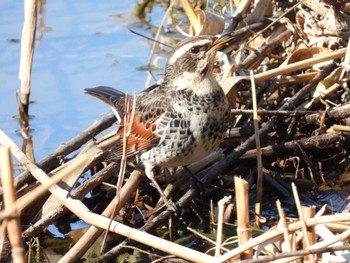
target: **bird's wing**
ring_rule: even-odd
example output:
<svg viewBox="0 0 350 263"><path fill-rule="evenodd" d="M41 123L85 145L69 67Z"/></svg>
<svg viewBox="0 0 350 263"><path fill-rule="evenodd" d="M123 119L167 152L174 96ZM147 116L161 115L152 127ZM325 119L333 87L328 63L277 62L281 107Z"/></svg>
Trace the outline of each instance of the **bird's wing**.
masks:
<svg viewBox="0 0 350 263"><path fill-rule="evenodd" d="M132 124L127 144L127 156L131 156L148 149L157 145L160 139L156 133L157 128L156 125L158 119L166 112L170 105L171 101L171 97L160 86L154 86L146 90L136 96L136 102L135 115L131 118ZM120 127L116 134L123 136L124 131L126 128L123 117L125 114L125 95L124 93L109 87L95 87L97 88L85 89L87 94L94 96L111 105L117 110L122 118L121 120ZM122 143L116 146L116 149L113 154L114 157L121 157L123 152L123 148ZM133 96L129 96L130 101L129 108L129 113L132 113Z"/></svg>

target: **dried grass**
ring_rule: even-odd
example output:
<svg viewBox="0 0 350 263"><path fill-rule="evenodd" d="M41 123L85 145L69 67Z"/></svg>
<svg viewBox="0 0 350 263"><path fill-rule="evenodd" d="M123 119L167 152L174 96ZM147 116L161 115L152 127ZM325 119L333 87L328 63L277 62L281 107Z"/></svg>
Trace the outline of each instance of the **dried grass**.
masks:
<svg viewBox="0 0 350 263"><path fill-rule="evenodd" d="M95 141L90 139L110 127L115 118L110 115L40 162L41 168L36 165L0 129L0 143L3 147L1 156L7 156L7 148L28 171L20 175L14 182L4 183L2 195L5 206L0 213L0 218L4 226L14 220L15 230L7 230L13 250L14 262L23 262L23 255L16 252L22 249L21 242L39 234L46 226L64 215L69 210L79 218L92 226L59 262L75 262L85 254L105 229L119 235L119 244L100 256L100 260L115 258L123 252L133 248L151 258L161 255L161 251L192 262L281 262L316 261L329 262L349 260L350 212L331 213L324 207L317 209L293 183L291 189L270 175L277 174L284 176L296 174L292 181L298 182L298 176L303 176L303 183L310 181L314 189L318 191L341 180L337 187L346 190L343 184L348 182L346 175L349 167L349 75L348 70L350 55L348 36L343 34L344 26L349 23L348 6L335 2L332 10L323 4L315 5L316 1L295 2L292 7L285 0L269 5L269 1L261 1L254 7L247 1L242 1L226 29L240 28L230 34L237 34L236 41L226 48L220 59L219 81L235 108L232 126L223 144L224 152L215 152L203 160L184 169L175 170L173 176L165 175L164 184L171 178L169 195L177 199L176 204L180 209L179 216L153 202L146 202L142 198L153 198L154 194L142 192L143 171L134 168L137 160L124 161L121 170L119 162L105 165L110 150L120 139L110 134ZM196 248L188 248L147 232L165 227L171 232L172 228L180 226L186 215L193 220L210 214L209 209L200 213L198 208L208 207L206 196L211 198L220 195L218 223L209 227L217 230L216 240L212 241L208 253ZM87 193L112 176L115 170L121 171L117 194L101 214L88 208L81 200ZM37 222L25 229L21 239L16 216L26 209L32 209L47 190L52 194L41 211L31 211ZM270 202L267 187L279 192L282 203L278 200L276 204L279 217L279 222L264 222L262 214L265 204ZM256 211L253 215L248 202L253 200L248 190L255 178L246 174L261 174L256 192L260 197ZM81 174L103 163L102 169L71 193L70 188ZM195 9L188 1L182 1L192 24L189 28L200 28ZM288 218L282 207L289 202L296 204L297 218ZM18 199L7 203L7 192L13 186L22 190ZM1 168L2 177L10 173L8 157L2 157ZM201 195L199 188L190 185L189 174L194 174L205 193ZM269 226L269 230L254 234L254 221ZM226 235L224 229L237 219L236 234ZM199 223L198 229L189 228L199 238L209 238L199 229L205 223ZM64 158L78 148L80 152L69 161ZM233 177L235 177L235 189L232 204L228 196L233 193ZM125 183L120 177L127 172L131 172ZM32 174L40 184L34 185L28 172ZM230 215L234 203L237 215ZM121 217L127 224L115 221ZM263 15L270 15L271 20L265 20ZM335 26L324 27L333 21ZM265 178L264 191L261 178ZM251 79L255 89L250 89ZM178 8L173 2L170 8ZM138 242L130 246L130 240ZM322 30L329 30L322 34L318 34ZM58 156L64 163L57 162ZM122 141L127 141L127 133Z"/></svg>

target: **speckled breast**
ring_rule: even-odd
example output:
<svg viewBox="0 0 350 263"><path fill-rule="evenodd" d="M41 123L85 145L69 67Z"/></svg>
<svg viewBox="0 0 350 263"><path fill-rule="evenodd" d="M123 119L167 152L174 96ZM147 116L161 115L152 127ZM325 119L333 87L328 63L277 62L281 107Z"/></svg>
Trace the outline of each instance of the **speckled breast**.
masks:
<svg viewBox="0 0 350 263"><path fill-rule="evenodd" d="M228 105L226 97L221 89L205 95L199 96L187 90L178 93L173 104L171 110L167 112L158 120L156 133L161 138L158 145L141 155L141 160L145 162L149 162L155 165L167 167L184 166L199 160L203 158L218 147L224 132L227 128L228 109Z"/></svg>

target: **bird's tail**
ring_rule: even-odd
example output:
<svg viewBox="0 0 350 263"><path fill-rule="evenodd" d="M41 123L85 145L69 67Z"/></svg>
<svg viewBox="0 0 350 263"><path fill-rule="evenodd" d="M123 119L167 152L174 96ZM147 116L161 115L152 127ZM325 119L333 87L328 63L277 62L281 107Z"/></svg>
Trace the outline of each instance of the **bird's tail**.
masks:
<svg viewBox="0 0 350 263"><path fill-rule="evenodd" d="M97 86L99 87L85 89L86 94L88 94L97 98L116 108L118 110L120 110L119 106L123 103L125 95L124 93L118 90L105 86Z"/></svg>

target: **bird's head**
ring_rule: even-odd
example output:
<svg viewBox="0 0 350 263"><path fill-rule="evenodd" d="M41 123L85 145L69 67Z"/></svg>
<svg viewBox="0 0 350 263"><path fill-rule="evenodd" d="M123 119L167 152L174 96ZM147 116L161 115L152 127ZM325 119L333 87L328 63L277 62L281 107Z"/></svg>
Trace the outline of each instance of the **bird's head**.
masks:
<svg viewBox="0 0 350 263"><path fill-rule="evenodd" d="M207 36L197 36L195 37L187 38L178 43L170 53L167 61L164 81L166 83L172 86L176 89L182 89L191 84L191 81L199 81L209 75L207 74L212 74L214 61L215 61L216 52L226 46L226 45L231 39L227 37Z"/></svg>

